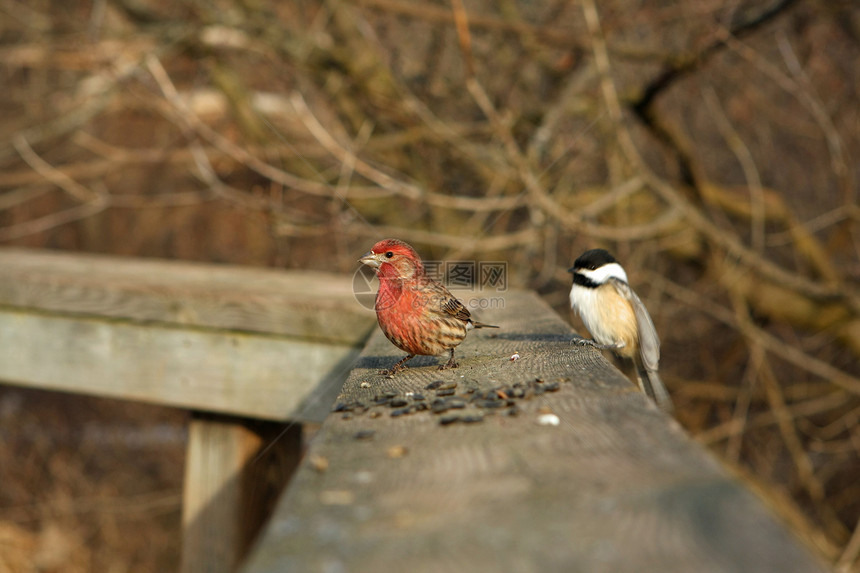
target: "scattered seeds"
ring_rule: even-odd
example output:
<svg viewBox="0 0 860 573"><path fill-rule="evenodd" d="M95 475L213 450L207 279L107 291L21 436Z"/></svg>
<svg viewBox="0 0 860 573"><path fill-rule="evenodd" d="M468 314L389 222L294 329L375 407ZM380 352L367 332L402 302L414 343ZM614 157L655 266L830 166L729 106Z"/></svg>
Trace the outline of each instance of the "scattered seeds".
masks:
<svg viewBox="0 0 860 573"><path fill-rule="evenodd" d="M342 402L338 402L334 407L332 411L335 412L339 412L350 411L354 410L356 402L348 402L350 403Z"/></svg>
<svg viewBox="0 0 860 573"><path fill-rule="evenodd" d="M400 458L405 456L408 451L406 447L401 445L390 446L386 451L386 453L389 458Z"/></svg>
<svg viewBox="0 0 860 573"><path fill-rule="evenodd" d="M344 490L327 490L320 492L320 502L324 505L350 505L354 503L355 499L355 495L352 491Z"/></svg>
<svg viewBox="0 0 860 573"><path fill-rule="evenodd" d="M560 422L559 417L554 414L551 413L547 414L543 414L539 415L537 422L541 425L548 426L558 426Z"/></svg>
<svg viewBox="0 0 860 573"><path fill-rule="evenodd" d="M316 471L320 473L324 472L328 469L329 465L328 459L322 456L316 455L310 456L308 461L311 467Z"/></svg>
<svg viewBox="0 0 860 573"><path fill-rule="evenodd" d="M341 412L344 419L351 419L367 412L372 419L379 418L384 412L373 406L388 406L391 417L398 417L428 410L440 416L440 423L447 424L462 421L481 421L485 415L498 413L503 416L512 416L522 413L517 402L530 399L548 392L557 392L568 378L555 378L550 383L540 376L531 379L504 385L492 378L481 380L466 380L459 394L457 381L434 380L423 387L427 390L434 391L435 397L412 391L400 392L393 390L380 391L370 399L338 402L333 408L333 412ZM538 409L539 423L543 425L558 425L558 418L548 406ZM372 429L356 433L356 439L369 439L374 436ZM520 356L516 350L510 359L515 362ZM463 410L457 414L442 415L452 410ZM370 387L370 383L362 382L362 387ZM495 387L487 388L495 383Z"/></svg>
<svg viewBox="0 0 860 573"><path fill-rule="evenodd" d="M436 414L440 414L446 412L449 408L446 400L442 399L435 399L431 405L432 412Z"/></svg>

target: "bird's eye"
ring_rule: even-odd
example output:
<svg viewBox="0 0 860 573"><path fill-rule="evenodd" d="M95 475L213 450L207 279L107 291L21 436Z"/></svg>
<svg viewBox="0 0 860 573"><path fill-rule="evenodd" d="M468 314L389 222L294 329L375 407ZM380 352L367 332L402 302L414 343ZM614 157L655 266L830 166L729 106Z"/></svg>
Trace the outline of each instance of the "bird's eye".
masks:
<svg viewBox="0 0 860 573"><path fill-rule="evenodd" d="M385 253L385 257L388 258L392 258L394 255L395 254L391 251L389 251Z"/></svg>

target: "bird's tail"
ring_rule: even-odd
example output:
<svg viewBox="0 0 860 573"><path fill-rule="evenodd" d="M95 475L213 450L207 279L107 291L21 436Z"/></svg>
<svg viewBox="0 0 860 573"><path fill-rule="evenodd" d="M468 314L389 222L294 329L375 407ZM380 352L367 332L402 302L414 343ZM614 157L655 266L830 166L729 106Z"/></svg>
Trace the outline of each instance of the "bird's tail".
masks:
<svg viewBox="0 0 860 573"><path fill-rule="evenodd" d="M476 321L472 321L473 328L500 328L499 326L483 323Z"/></svg>
<svg viewBox="0 0 860 573"><path fill-rule="evenodd" d="M648 370L639 360L635 360L638 383L643 392L651 398L657 405L661 409L666 412L671 412L673 409L673 404L670 396L666 388L656 370Z"/></svg>

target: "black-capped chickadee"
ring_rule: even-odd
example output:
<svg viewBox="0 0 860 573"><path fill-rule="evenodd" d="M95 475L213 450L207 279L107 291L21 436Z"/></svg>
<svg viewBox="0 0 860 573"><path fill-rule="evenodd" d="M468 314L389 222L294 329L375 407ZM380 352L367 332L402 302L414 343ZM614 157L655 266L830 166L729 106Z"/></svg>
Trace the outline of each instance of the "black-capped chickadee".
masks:
<svg viewBox="0 0 860 573"><path fill-rule="evenodd" d="M604 249L594 249L584 252L569 270L573 276L573 283L570 293L571 306L581 317L593 340L577 339L578 343L591 345L603 349L611 349L616 355L633 360L640 389L665 411L672 411L671 399L658 374L660 343L655 327L644 305L629 285L626 273L613 256Z"/></svg>

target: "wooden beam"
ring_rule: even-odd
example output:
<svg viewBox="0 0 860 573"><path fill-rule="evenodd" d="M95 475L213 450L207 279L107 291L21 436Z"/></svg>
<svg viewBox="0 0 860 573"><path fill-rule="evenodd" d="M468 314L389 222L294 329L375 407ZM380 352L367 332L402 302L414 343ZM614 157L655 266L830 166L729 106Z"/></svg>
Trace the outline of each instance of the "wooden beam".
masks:
<svg viewBox="0 0 860 573"><path fill-rule="evenodd" d="M363 344L375 320L372 312L357 302L353 291L352 276L310 271L293 271L86 254L0 247L0 305L63 314L163 323L201 328L255 332L354 346Z"/></svg>
<svg viewBox="0 0 860 573"><path fill-rule="evenodd" d="M38 314L22 311L0 310L0 380L17 385L141 401L196 410L218 412L272 420L300 420L319 421L329 407L358 352L354 347L240 332L225 332Z"/></svg>
<svg viewBox="0 0 860 573"><path fill-rule="evenodd" d="M572 345L573 331L532 293L508 293L502 307L480 312L480 319L503 327L497 332L472 331L458 350L459 369L437 372L438 359L416 359L413 367L391 379L377 373L403 355L377 332L370 340L339 396L337 409L326 420L244 569L244 573L334 570L373 572L392 568L413 571L671 571L776 573L825 571L820 561L752 495L594 349ZM410 405L436 401L453 406L445 412L410 411Z"/></svg>
<svg viewBox="0 0 860 573"><path fill-rule="evenodd" d="M0 380L24 386L91 394L264 419L321 421L375 321L373 313L355 300L351 276L301 271L287 271L34 250L0 248Z"/></svg>

